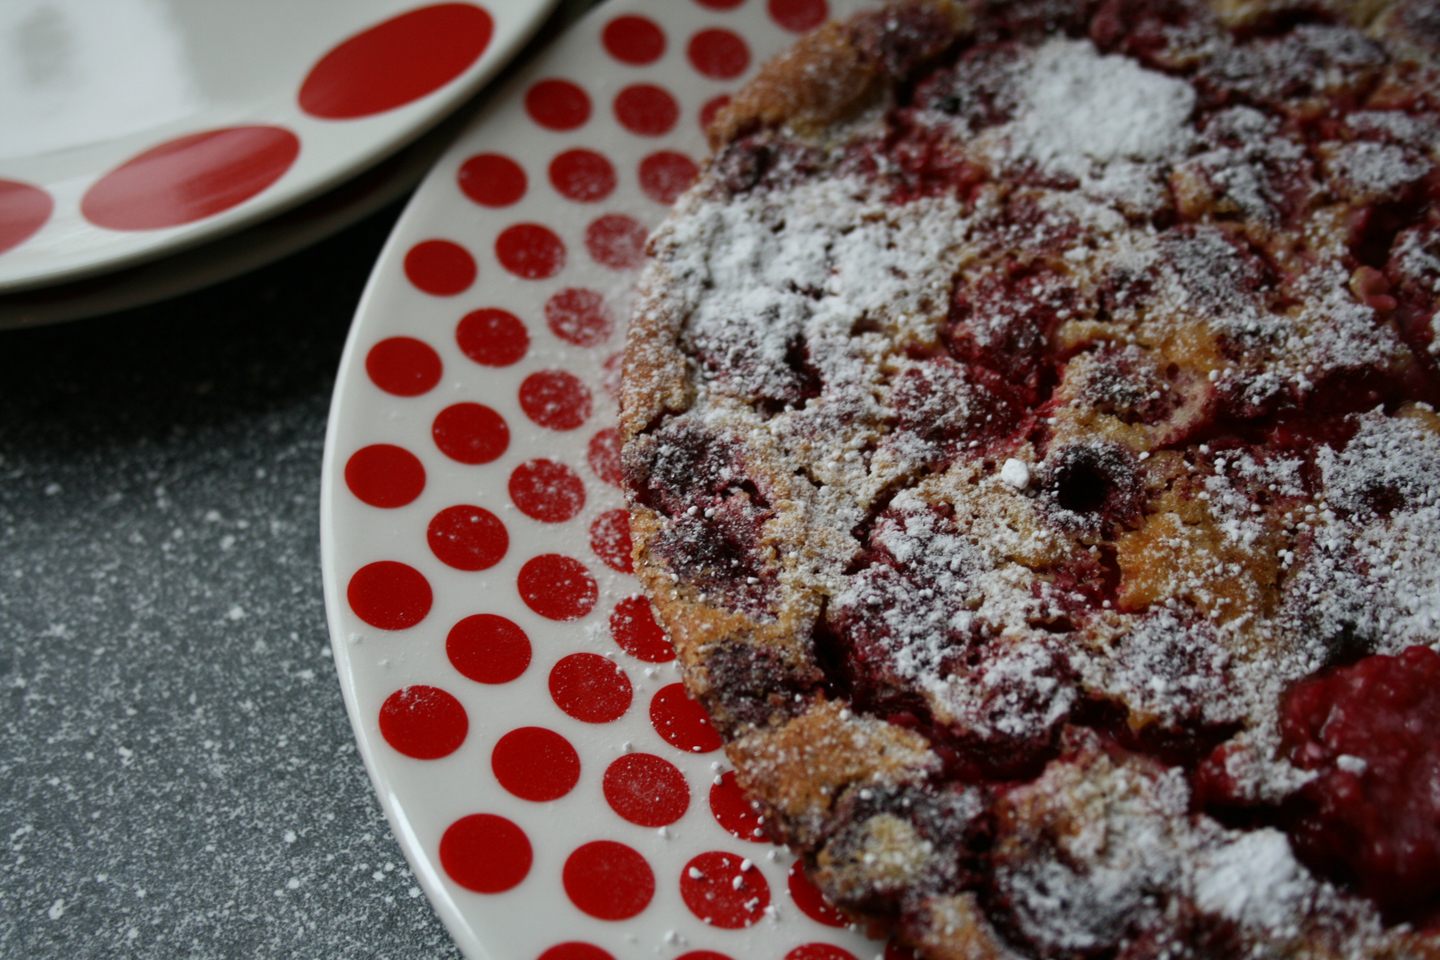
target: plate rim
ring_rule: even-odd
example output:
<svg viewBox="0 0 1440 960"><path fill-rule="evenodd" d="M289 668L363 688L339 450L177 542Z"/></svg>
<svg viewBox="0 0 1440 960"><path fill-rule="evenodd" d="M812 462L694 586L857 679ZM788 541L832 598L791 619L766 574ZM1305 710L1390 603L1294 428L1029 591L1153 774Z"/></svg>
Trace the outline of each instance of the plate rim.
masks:
<svg viewBox="0 0 1440 960"><path fill-rule="evenodd" d="M293 184L285 183L287 176L234 207L191 222L155 231L107 231L138 241L115 250L106 249L74 263L0 278L0 297L81 281L136 267L227 237L302 206L388 159L430 132L509 65L564 0L465 0L498 19L491 7L503 7L512 24L503 42L497 32L467 69L437 89L410 102L371 116L335 121L312 117L300 109L293 90L277 101L273 92L246 100L243 106L213 104L183 118L144 131L146 141L159 145L192 132L247 124L278 125L293 132L297 128L326 129L328 125L394 119L407 111L413 114L392 130L367 135L359 150L334 151L339 160L324 163L319 170ZM388 9L354 33L334 39L331 50L357 34L411 11L434 5L407 0L389 0ZM106 169L93 169L83 178L88 186L137 154L128 150ZM138 135L130 133L101 142L113 144ZM86 230L103 230L80 218ZM33 236L0 255L22 248ZM54 211L39 230L43 231L55 217ZM28 184L48 189L48 183Z"/></svg>

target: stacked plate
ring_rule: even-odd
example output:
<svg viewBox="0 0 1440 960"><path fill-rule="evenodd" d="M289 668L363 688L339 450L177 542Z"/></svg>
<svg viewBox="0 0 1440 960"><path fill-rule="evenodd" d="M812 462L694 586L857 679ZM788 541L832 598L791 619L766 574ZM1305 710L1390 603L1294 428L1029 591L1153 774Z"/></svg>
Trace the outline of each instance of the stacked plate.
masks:
<svg viewBox="0 0 1440 960"><path fill-rule="evenodd" d="M0 11L0 194L0 328L107 311L211 282L297 248L377 207L413 184L457 131L451 129L424 143L415 141L468 99L520 49L557 0L480 0L419 5L413 0L256 0L216 3L205 0L7 0Z"/></svg>

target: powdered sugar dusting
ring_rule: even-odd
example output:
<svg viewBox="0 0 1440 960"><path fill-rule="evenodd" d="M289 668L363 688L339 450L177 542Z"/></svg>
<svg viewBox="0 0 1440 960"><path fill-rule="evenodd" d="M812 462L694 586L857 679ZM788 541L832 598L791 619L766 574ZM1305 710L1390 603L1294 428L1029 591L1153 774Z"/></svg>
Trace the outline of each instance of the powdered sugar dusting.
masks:
<svg viewBox="0 0 1440 960"><path fill-rule="evenodd" d="M1336 178L1360 199L1370 201L1394 198L1402 188L1412 183L1430 170L1430 164L1401 147L1391 144L1368 142L1355 142L1338 146L1329 152L1329 160Z"/></svg>
<svg viewBox="0 0 1440 960"><path fill-rule="evenodd" d="M1208 851L1200 858L1195 877L1195 897L1199 906L1241 923L1294 935L1293 917L1304 913L1316 891L1316 883L1295 859L1286 836L1278 830L1263 828Z"/></svg>
<svg viewBox="0 0 1440 960"><path fill-rule="evenodd" d="M632 471L653 486L655 422L681 425L739 449L719 497L756 506L756 535L742 548L769 594L752 630L705 627L696 662L778 635L825 686L784 688L800 713L809 696L922 732L957 781L1011 783L989 799L1000 818L986 877L998 923L1043 955L1123 949L1123 938L1161 937L1184 911L1273 946L1323 935L1344 956L1387 936L1373 907L1311 875L1278 829L1230 830L1200 808L1278 804L1311 778L1286 755L1278 717L1289 688L1338 660L1440 641L1440 419L1430 407L1440 242L1390 208L1430 177L1434 121L1395 110L1354 110L1344 122L1304 125L1319 97L1348 97L1384 63L1379 47L1343 28L1309 25L1247 41L1192 21L1143 63L1080 39L994 44L920 79L913 103L886 103L812 141L788 131L761 130L731 143L656 236L631 357L631 393L647 404L630 450ZM785 729L786 717L733 708L714 668L696 685L739 730ZM945 889L930 839L911 842L915 883ZM682 525L644 491L636 500L662 528ZM940 829L913 812L916 837ZM739 608L707 598L719 619ZM671 621L682 647L692 624Z"/></svg>
<svg viewBox="0 0 1440 960"><path fill-rule="evenodd" d="M1197 97L1190 84L1138 65L1135 61L1116 55L1100 55L1089 40L1054 39L1039 48L1022 83L1022 105L1011 132L1016 152L1046 168L1080 178L1088 172L1087 160L1103 163L1125 160L1153 162L1171 160L1183 153L1195 136L1188 122Z"/></svg>

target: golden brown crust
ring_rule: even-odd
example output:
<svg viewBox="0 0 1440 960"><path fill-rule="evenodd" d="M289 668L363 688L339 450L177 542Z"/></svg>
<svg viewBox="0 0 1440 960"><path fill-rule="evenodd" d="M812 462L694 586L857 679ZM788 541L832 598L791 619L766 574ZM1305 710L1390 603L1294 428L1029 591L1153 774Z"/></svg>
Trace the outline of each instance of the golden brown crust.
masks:
<svg viewBox="0 0 1440 960"><path fill-rule="evenodd" d="M662 289L669 279L658 269L639 292L641 301L655 305L634 313L631 318L625 355L620 398L620 434L622 443L630 441L664 411L678 412L688 408L693 396L675 341L680 319L664 299L649 296L647 288Z"/></svg>
<svg viewBox="0 0 1440 960"><path fill-rule="evenodd" d="M719 112L707 131L712 150L758 127L787 128L803 136L813 136L848 120L872 103L885 79L886 65L865 49L863 38L871 23L863 16L844 22L827 22L771 61ZM963 33L970 17L965 7L951 0L913 0L911 5L929 8L945 26L934 33L931 55L948 45L952 38Z"/></svg>
<svg viewBox="0 0 1440 960"><path fill-rule="evenodd" d="M728 749L742 786L771 808L797 820L828 813L835 799L853 786L883 788L923 780L936 770L936 760L922 737L884 722L852 713L843 703L818 700L798 716L777 727L753 730L733 742Z"/></svg>
<svg viewBox="0 0 1440 960"><path fill-rule="evenodd" d="M799 40L792 48L768 63L717 115L707 131L713 149L758 125L775 126L789 125L799 130L814 131L846 118L864 101L878 74L874 64L867 63L849 41L844 25L832 21Z"/></svg>
<svg viewBox="0 0 1440 960"><path fill-rule="evenodd" d="M926 898L918 911L911 939L918 951L931 960L1020 960L1020 956L1006 945L987 918L973 893L967 892L957 895Z"/></svg>
<svg viewBox="0 0 1440 960"><path fill-rule="evenodd" d="M1378 13L1392 4L1392 0L1321 0L1317 5L1316 0L1207 0L1223 24L1230 29L1244 29L1289 15L1306 13L1319 6L1338 18L1360 28L1368 26Z"/></svg>

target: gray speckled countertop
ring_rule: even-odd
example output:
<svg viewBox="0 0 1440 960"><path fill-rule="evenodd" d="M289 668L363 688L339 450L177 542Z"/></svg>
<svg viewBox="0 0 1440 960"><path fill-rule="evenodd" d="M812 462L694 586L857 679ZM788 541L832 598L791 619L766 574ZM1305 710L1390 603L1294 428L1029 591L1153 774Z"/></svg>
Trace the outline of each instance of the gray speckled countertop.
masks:
<svg viewBox="0 0 1440 960"><path fill-rule="evenodd" d="M328 647L318 556L318 500L321 454L332 383L354 305L398 209L393 206L322 244L226 284L158 305L57 327L0 333L0 841L0 955L38 960L53 957L458 957L457 952L415 884L380 811L353 742Z"/></svg>

